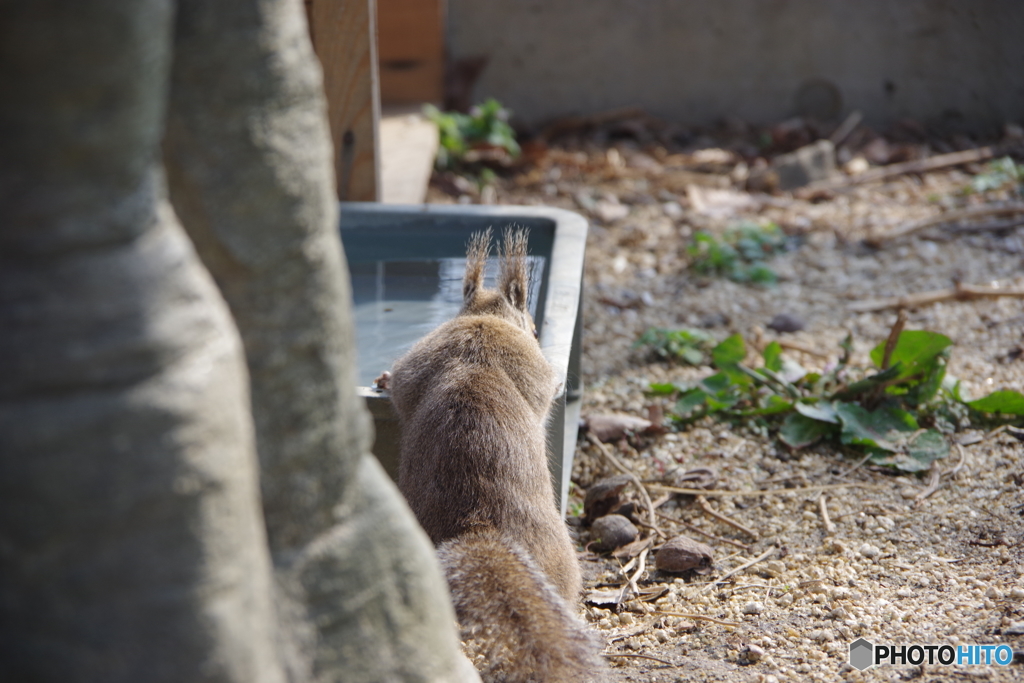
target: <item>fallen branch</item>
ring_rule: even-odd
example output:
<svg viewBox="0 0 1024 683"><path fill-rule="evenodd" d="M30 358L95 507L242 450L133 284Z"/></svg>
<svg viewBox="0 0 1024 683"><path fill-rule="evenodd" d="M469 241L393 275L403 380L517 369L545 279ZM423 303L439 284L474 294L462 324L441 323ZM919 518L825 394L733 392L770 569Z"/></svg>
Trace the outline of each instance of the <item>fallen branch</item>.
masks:
<svg viewBox="0 0 1024 683"><path fill-rule="evenodd" d="M1003 289L958 283L955 287L912 294L896 297L869 300L850 304L849 308L850 312L872 312L884 310L891 308L914 308L940 302L951 301L965 301L986 298L1008 297L1013 298L1024 298L1024 289Z"/></svg>
<svg viewBox="0 0 1024 683"><path fill-rule="evenodd" d="M904 224L889 232L871 237L866 240L870 245L878 247L886 242L915 233L934 226L995 216L1009 215L1024 213L1024 203L1017 203L997 206L986 205L944 212Z"/></svg>
<svg viewBox="0 0 1024 683"><path fill-rule="evenodd" d="M648 485L652 490L698 496L717 497L747 497L768 496L812 492L849 488L862 488L880 490L887 488L882 485L851 482L852 483L809 486L804 487L745 491L725 490L711 490L684 488L653 484Z"/></svg>
<svg viewBox="0 0 1024 683"><path fill-rule="evenodd" d="M823 190L834 190L886 179L905 174L928 172L959 165L984 161L994 157L998 154L995 148L990 146L939 155L911 161L887 165L853 176L832 180L819 181L805 186L797 194L801 195Z"/></svg>

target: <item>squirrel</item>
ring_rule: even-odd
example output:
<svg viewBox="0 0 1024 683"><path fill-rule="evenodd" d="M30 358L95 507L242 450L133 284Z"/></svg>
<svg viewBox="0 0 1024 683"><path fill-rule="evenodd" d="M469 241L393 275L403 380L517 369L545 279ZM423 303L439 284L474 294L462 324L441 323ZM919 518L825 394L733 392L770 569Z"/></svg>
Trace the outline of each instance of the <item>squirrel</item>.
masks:
<svg viewBox="0 0 1024 683"><path fill-rule="evenodd" d="M463 283L463 305L458 315L426 336L396 362L386 382L402 428L399 487L419 521L435 545L450 588L465 650L486 681L517 683L602 681L606 670L596 640L573 613L583 585L573 543L558 510L547 465L545 424L558 384L554 373L541 351L528 305L527 233L522 230L505 232L496 291L483 288L484 268L491 246L491 230L472 235L467 252L467 267Z"/></svg>

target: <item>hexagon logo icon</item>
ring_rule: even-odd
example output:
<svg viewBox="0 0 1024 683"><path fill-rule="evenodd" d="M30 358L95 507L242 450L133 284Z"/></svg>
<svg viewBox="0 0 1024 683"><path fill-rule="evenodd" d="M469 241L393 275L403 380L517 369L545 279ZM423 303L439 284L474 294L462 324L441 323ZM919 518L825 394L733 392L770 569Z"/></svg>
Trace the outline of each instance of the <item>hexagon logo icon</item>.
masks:
<svg viewBox="0 0 1024 683"><path fill-rule="evenodd" d="M874 647L872 643L863 638L859 639L851 643L849 647L849 662L852 667L862 671L873 665L873 655Z"/></svg>

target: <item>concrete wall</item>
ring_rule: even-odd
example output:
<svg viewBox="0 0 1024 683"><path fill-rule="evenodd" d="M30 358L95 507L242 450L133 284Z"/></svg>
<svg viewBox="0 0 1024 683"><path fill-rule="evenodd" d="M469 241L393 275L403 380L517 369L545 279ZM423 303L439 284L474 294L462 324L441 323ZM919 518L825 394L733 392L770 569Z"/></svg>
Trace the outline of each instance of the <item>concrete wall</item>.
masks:
<svg viewBox="0 0 1024 683"><path fill-rule="evenodd" d="M453 59L486 54L491 60L474 89L474 101L494 95L527 122L570 114L586 114L634 104L661 118L681 123L709 123L729 113L755 123L769 123L808 110L822 117L861 109L875 126L906 117L975 130L994 129L1007 121L1024 121L1024 0L448 0L448 47Z"/></svg>

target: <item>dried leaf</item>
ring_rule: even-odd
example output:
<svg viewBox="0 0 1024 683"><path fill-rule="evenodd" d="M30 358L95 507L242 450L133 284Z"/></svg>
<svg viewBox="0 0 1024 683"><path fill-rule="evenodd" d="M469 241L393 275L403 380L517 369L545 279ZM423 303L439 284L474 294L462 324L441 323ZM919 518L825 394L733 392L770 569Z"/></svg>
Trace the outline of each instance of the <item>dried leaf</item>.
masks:
<svg viewBox="0 0 1024 683"><path fill-rule="evenodd" d="M602 442L610 442L619 440L628 434L645 432L652 427L652 423L646 419L617 413L589 415L586 419L587 428Z"/></svg>
<svg viewBox="0 0 1024 683"><path fill-rule="evenodd" d="M683 572L692 570L702 574L709 572L713 562L713 549L705 544L693 540L685 536L676 536L668 541L662 548L657 551L656 560L657 569L668 572Z"/></svg>
<svg viewBox="0 0 1024 683"><path fill-rule="evenodd" d="M595 520L609 513L620 505L619 493L633 480L627 475L617 475L598 481L587 490L584 501L584 524L589 525Z"/></svg>

